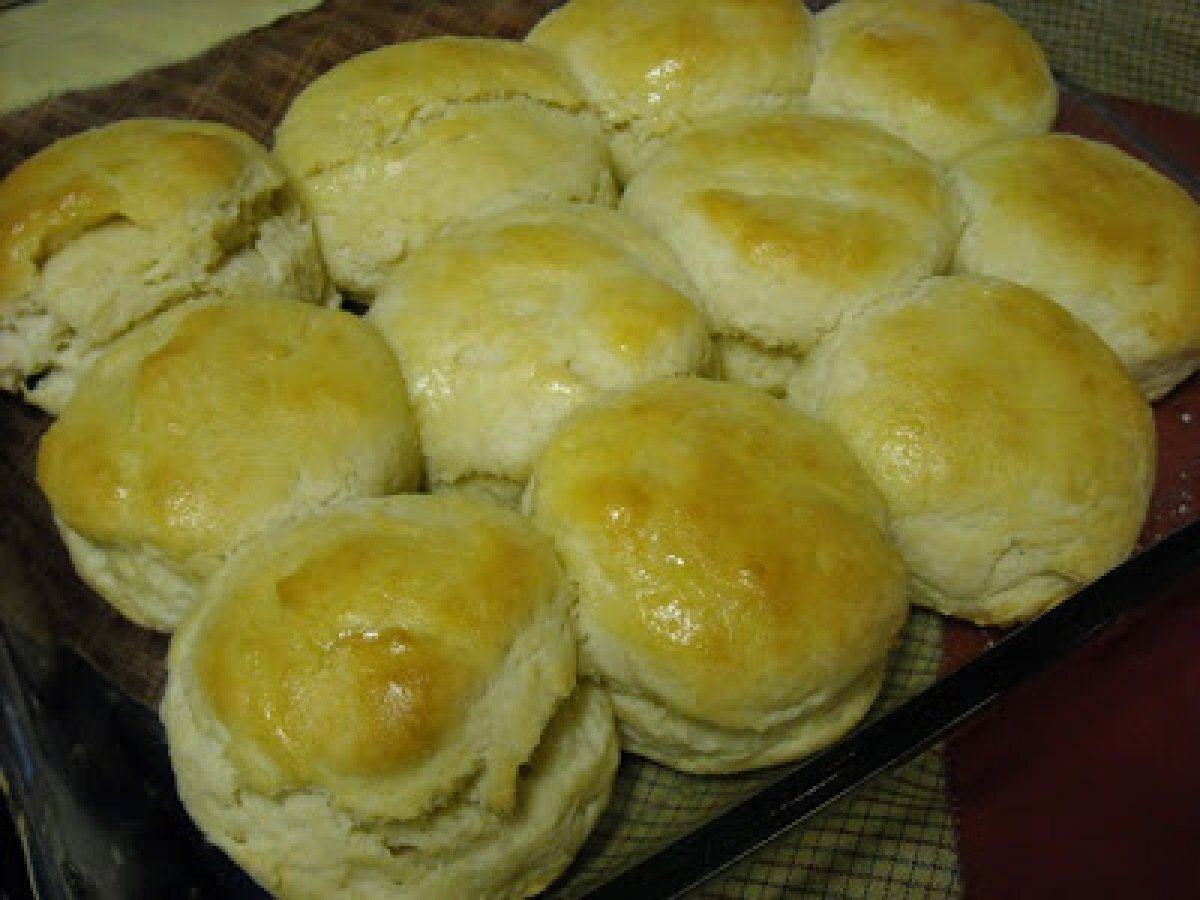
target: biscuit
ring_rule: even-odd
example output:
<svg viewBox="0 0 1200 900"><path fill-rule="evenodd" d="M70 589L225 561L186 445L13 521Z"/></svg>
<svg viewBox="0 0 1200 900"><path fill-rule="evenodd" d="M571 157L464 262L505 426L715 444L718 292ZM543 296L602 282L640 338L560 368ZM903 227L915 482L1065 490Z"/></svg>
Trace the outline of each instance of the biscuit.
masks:
<svg viewBox="0 0 1200 900"><path fill-rule="evenodd" d="M707 321L691 300L691 286L668 249L627 218L607 207L561 204L531 206L476 222L422 246L394 269L366 316L396 350L419 423L426 472L431 487L481 487L511 503L518 499L534 457L564 417L606 393L662 376L698 372L710 363Z"/></svg>
<svg viewBox="0 0 1200 900"><path fill-rule="evenodd" d="M672 138L626 188L619 207L665 241L675 251L695 286L715 332L722 375L782 394L796 364L821 335L833 329L843 316L923 277L946 271L961 224L954 195L940 170L901 141L859 120L802 113L733 114L716 118Z"/></svg>
<svg viewBox="0 0 1200 900"><path fill-rule="evenodd" d="M868 310L842 326L812 352L789 387L788 400L829 424L849 445L880 488L891 512L893 533L910 571L913 602L980 624L1010 624L1033 618L1122 561L1132 550L1146 513L1155 470L1155 432L1150 407L1122 365L1092 330L1043 295L1004 281L970 276L933 278Z"/></svg>
<svg viewBox="0 0 1200 900"><path fill-rule="evenodd" d="M109 341L167 308L197 298L250 294L323 304L331 295L311 223L276 161L246 133L212 122L133 118L64 138L21 163L0 182L0 389L21 393L28 401L54 414L62 409L81 375Z"/></svg>
<svg viewBox="0 0 1200 900"><path fill-rule="evenodd" d="M579 588L577 618L584 675L610 692L625 749L696 774L730 772L792 760L837 740L862 718L878 694L889 654L908 612L904 567L888 536L884 503L864 472L833 432L777 399L747 385L679 377L643 385L579 412L560 428L539 459L525 498L530 517L554 542L565 570Z"/></svg>
<svg viewBox="0 0 1200 900"><path fill-rule="evenodd" d="M266 889L280 898L384 897L519 898L543 890L570 861L608 801L619 754L611 710L602 692L578 683L574 632L570 625L571 591L547 541L516 513L459 497L409 495L349 502L266 534L244 547L208 584L202 601L172 637L161 713L180 797L198 827Z"/></svg>
<svg viewBox="0 0 1200 900"><path fill-rule="evenodd" d="M334 282L343 291L369 304L387 268L443 229L528 202L543 200L615 203L615 189L606 138L598 118L587 109L576 80L552 54L523 43L489 38L438 37L391 45L355 56L316 77L293 101L276 131L274 151L294 176L317 223L318 236Z"/></svg>
<svg viewBox="0 0 1200 900"><path fill-rule="evenodd" d="M990 141L1047 131L1057 115L1057 88L1040 46L1018 23L990 3L967 0L839 0L816 16L817 54L810 96L816 106L832 112L861 117L902 138L933 159L945 162Z"/></svg>
<svg viewBox="0 0 1200 900"><path fill-rule="evenodd" d="M697 120L738 109L787 107L807 92L812 75L814 48L811 32L811 14L799 0L658 0L649 3L632 0L571 0L543 17L528 34L526 41L559 54L578 76L588 97L602 114L610 134L614 163L620 181L627 182L668 135Z"/></svg>
<svg viewBox="0 0 1200 900"><path fill-rule="evenodd" d="M152 629L170 631L194 600L200 584L232 550L262 528L344 497L384 494L416 487L421 471L416 429L395 355L371 328L349 313L316 306L241 298L237 301L197 301L165 313L107 347L60 416L44 434L38 447L37 475L79 575L128 619Z"/></svg>
<svg viewBox="0 0 1200 900"><path fill-rule="evenodd" d="M996 143L969 155L951 170L966 208L966 225L952 266L958 271L1005 278L1042 292L1091 326L1123 360L1150 400L1160 399L1200 366L1200 207L1180 186L1114 146L1066 134L1049 134Z"/></svg>

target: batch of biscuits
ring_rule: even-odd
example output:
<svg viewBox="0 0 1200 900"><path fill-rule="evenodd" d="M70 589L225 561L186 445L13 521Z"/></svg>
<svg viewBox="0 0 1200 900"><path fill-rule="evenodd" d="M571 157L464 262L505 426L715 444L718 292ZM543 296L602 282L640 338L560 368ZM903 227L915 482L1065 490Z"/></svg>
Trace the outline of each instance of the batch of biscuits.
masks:
<svg viewBox="0 0 1200 900"><path fill-rule="evenodd" d="M1053 131L1057 86L1034 39L995 7L972 0L842 0L816 15L794 0L567 0L519 40L443 36L381 47L326 70L293 99L268 148L225 124L129 119L60 140L17 167L0 184L0 384L53 416L38 449L37 476L79 577L132 623L171 634L162 716L180 796L198 829L277 897L521 897L542 891L567 868L607 804L622 751L697 775L743 771L798 760L844 737L872 708L900 630L914 604L980 624L1018 624L1059 602L1130 554L1146 513L1156 463L1152 406L1200 364L1200 208L1181 188L1115 147Z"/></svg>

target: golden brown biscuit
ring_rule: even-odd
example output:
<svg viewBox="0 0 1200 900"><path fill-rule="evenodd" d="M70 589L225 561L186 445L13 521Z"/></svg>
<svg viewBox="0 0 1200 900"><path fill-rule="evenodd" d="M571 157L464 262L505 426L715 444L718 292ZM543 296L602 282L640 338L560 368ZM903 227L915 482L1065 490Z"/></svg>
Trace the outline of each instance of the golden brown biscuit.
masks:
<svg viewBox="0 0 1200 900"><path fill-rule="evenodd" d="M294 175L317 222L318 235L334 281L342 289L369 303L387 268L442 229L535 200L614 203L615 192L606 139L598 118L586 108L579 85L563 64L546 51L522 43L488 38L436 37L388 46L352 57L319 76L296 97L276 131L274 151Z"/></svg>
<svg viewBox="0 0 1200 900"><path fill-rule="evenodd" d="M839 0L815 17L818 51L810 95L814 105L832 112L861 117L902 138L933 159L946 161L993 140L1041 132L1049 128L1057 114L1057 89L1041 49L1024 29L995 5L974 0Z"/></svg>
<svg viewBox="0 0 1200 900"><path fill-rule="evenodd" d="M130 620L169 632L194 600L200 583L239 545L273 523L308 513L339 498L385 494L416 487L421 469L416 430L401 374L388 345L368 326L347 312L244 298L233 302L199 301L170 311L107 348L38 447L37 475L80 576Z"/></svg>
<svg viewBox="0 0 1200 900"><path fill-rule="evenodd" d="M524 897L543 889L568 864L607 801L619 755L611 710L601 691L576 684L576 642L570 623L571 591L548 543L515 513L462 497L411 495L351 502L263 535L214 576L200 605L172 637L162 714L180 796L198 827L274 895L285 898Z"/></svg>
<svg viewBox="0 0 1200 900"><path fill-rule="evenodd" d="M965 203L967 223L953 263L955 270L1009 279L1044 293L1092 327L1120 357L1151 400L1161 398L1200 366L1200 207L1184 189L1114 146L1066 134L1049 134L993 144L965 158L951 171Z"/></svg>
<svg viewBox="0 0 1200 900"><path fill-rule="evenodd" d="M654 0L571 0L547 14L530 32L526 41L561 55L578 75L591 102L600 110L609 129L616 173L625 183L645 162L666 136L703 117L732 110L789 106L807 91L812 73L814 47L811 35L811 14L800 0Z"/></svg>
<svg viewBox="0 0 1200 900"><path fill-rule="evenodd" d="M534 457L565 415L606 393L665 375L694 373L707 365L711 354L706 320L692 302L688 282L667 248L619 213L605 207L563 204L526 207L466 226L413 252L387 279L367 317L396 350L418 419L427 474L431 487L484 485L515 501L528 476Z"/></svg>
<svg viewBox="0 0 1200 900"><path fill-rule="evenodd" d="M848 321L813 351L790 386L789 401L828 423L853 449L888 501L895 537L911 571L913 602L982 624L1007 624L1031 618L1121 562L1132 549L1146 513L1155 468L1155 435L1150 408L1118 360L1088 327L1039 293L1000 280L963 276L931 278Z"/></svg>
<svg viewBox="0 0 1200 900"><path fill-rule="evenodd" d="M628 185L619 208L660 236L675 251L695 285L715 331L724 377L754 384L781 395L796 364L820 336L835 327L843 316L927 275L942 272L948 266L960 225L955 199L940 170L901 141L859 120L799 113L725 115L674 137Z"/></svg>
<svg viewBox="0 0 1200 900"><path fill-rule="evenodd" d="M550 536L579 594L577 613L584 673L611 693L625 748L692 773L734 771L793 759L841 738L866 712L880 689L889 651L906 617L905 570L887 535L883 502L865 474L833 432L780 401L748 386L681 377L644 385L580 412L559 430L538 462L525 499L534 522Z"/></svg>
<svg viewBox="0 0 1200 900"><path fill-rule="evenodd" d="M59 140L16 167L0 184L0 390L19 391L31 402L55 414L65 405L82 374L109 341L164 309L200 297L266 296L323 304L331 297L312 226L277 162L247 134L217 123L133 118Z"/></svg>

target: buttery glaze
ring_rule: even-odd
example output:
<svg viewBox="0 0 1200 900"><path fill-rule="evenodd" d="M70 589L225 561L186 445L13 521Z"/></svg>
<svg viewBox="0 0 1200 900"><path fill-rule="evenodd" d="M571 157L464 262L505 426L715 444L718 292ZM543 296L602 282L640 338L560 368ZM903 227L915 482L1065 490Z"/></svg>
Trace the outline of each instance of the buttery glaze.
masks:
<svg viewBox="0 0 1200 900"><path fill-rule="evenodd" d="M420 763L455 728L523 624L557 593L560 574L551 552L533 537L490 510L454 518L417 518L430 504L471 509L465 500L420 498L406 514L342 516L304 527L267 550L264 558L245 564L229 583L195 654L201 692L230 733L233 749L266 786L297 785L331 779L389 775Z"/></svg>
<svg viewBox="0 0 1200 900"><path fill-rule="evenodd" d="M579 616L584 632L629 647L638 664L662 675L656 685L684 715L729 727L760 727L764 716L857 677L866 663L883 657L906 614L903 567L884 530L884 509L874 489L831 433L779 402L745 386L676 378L636 388L606 406L576 416L552 442L536 470L532 506L535 520L554 535L568 572L581 580Z"/></svg>
<svg viewBox="0 0 1200 900"><path fill-rule="evenodd" d="M137 333L107 354L39 445L37 477L57 514L70 527L94 542L149 543L186 566L194 556L208 562L298 498L303 502L312 492L342 492L357 479L367 480L359 489L377 493L414 484L415 437L399 368L385 342L353 315L312 306L246 299L237 303L199 305L181 311Z"/></svg>

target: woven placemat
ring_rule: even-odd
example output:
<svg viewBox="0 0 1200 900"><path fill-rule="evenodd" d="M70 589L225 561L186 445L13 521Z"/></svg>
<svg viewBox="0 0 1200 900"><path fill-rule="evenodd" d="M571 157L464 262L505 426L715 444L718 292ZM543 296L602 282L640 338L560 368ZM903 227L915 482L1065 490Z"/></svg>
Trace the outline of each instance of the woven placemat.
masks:
<svg viewBox="0 0 1200 900"><path fill-rule="evenodd" d="M996 0L996 4L1024 25L1040 43L1055 70L1095 92L1129 98L1166 106L1192 114L1200 114L1200 5L1194 0Z"/></svg>
<svg viewBox="0 0 1200 900"><path fill-rule="evenodd" d="M0 22L0 112L20 109L64 91L114 84L142 71L188 59L232 37L269 24L286 15L317 6L321 0L173 0L170 4L155 0L39 0L7 6Z"/></svg>

